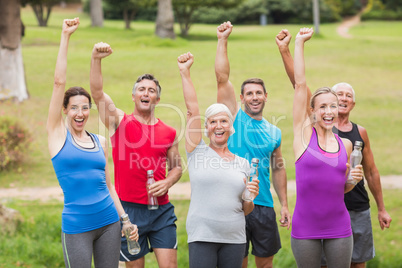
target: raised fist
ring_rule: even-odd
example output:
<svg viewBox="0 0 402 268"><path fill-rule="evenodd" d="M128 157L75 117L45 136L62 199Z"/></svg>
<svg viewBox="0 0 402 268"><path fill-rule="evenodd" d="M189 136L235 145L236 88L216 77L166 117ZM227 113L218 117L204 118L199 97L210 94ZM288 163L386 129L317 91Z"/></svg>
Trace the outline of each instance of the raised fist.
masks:
<svg viewBox="0 0 402 268"><path fill-rule="evenodd" d="M101 42L100 42L96 44L95 43L92 54L94 58L99 58L101 59L106 57L110 55L113 51L110 46L109 44Z"/></svg>
<svg viewBox="0 0 402 268"><path fill-rule="evenodd" d="M78 17L77 17L73 19L64 19L62 27L63 32L68 34L72 34L78 27L80 22Z"/></svg>
<svg viewBox="0 0 402 268"><path fill-rule="evenodd" d="M232 31L233 26L230 21L228 21L223 23L217 27L217 35L218 39L224 38L228 38Z"/></svg>
<svg viewBox="0 0 402 268"><path fill-rule="evenodd" d="M292 37L290 33L287 29L282 29L276 36L276 42L279 48L280 47L288 47L288 46L290 42Z"/></svg>
<svg viewBox="0 0 402 268"><path fill-rule="evenodd" d="M194 56L189 52L186 53L181 55L180 55L177 60L178 62L178 66L180 71L187 70L189 70L192 65L194 61Z"/></svg>
<svg viewBox="0 0 402 268"><path fill-rule="evenodd" d="M299 32L296 37L296 40L302 40L304 42L310 39L312 36L314 32L313 28L301 28Z"/></svg>

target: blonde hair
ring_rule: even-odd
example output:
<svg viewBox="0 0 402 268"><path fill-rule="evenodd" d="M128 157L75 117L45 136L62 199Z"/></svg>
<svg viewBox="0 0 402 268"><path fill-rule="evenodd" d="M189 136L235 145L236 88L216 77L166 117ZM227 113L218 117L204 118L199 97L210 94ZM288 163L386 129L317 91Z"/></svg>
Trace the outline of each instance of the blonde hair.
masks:
<svg viewBox="0 0 402 268"><path fill-rule="evenodd" d="M225 105L220 103L216 103L211 105L206 109L205 116L205 120L204 127L205 125L205 130L204 134L207 136L208 133L207 128L208 119L213 116L222 112L225 112L229 118L230 124L231 125L230 134L231 135L235 133L235 130L233 126L234 120L234 118L228 107Z"/></svg>
<svg viewBox="0 0 402 268"><path fill-rule="evenodd" d="M329 93L333 94L336 98L338 104L338 98L335 91L328 87L323 87L316 90L311 97L310 102L310 107L314 109L314 102L316 97L322 94L326 94Z"/></svg>

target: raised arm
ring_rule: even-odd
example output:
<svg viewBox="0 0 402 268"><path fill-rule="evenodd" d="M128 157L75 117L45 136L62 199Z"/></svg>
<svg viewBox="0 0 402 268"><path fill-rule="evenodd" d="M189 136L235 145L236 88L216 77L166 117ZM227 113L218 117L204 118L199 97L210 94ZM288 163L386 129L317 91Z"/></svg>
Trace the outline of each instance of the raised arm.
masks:
<svg viewBox="0 0 402 268"><path fill-rule="evenodd" d="M234 87L229 80L230 70L230 66L227 53L227 48L228 38L232 31L233 26L231 25L230 21L223 23L217 27L217 34L218 40L216 56L215 63L215 71L217 82L218 93L217 94L217 102L225 104L229 109L234 117L238 110L235 93Z"/></svg>
<svg viewBox="0 0 402 268"><path fill-rule="evenodd" d="M97 106L101 120L106 127L108 128L110 137L114 133L123 117L124 112L116 108L112 100L103 90L103 79L101 69L101 60L109 55L113 52L110 46L106 43L102 42L95 44L92 52L90 74L90 86L91 94Z"/></svg>
<svg viewBox="0 0 402 268"><path fill-rule="evenodd" d="M362 127L358 126L360 134L363 140L365 145L363 151L363 158L362 163L364 174L368 184L368 186L376 202L378 211L378 218L380 226L382 230L385 228L389 228L391 223L392 219L386 210L383 199L380 175L375 163L373 154L371 149L368 135L366 130Z"/></svg>
<svg viewBox="0 0 402 268"><path fill-rule="evenodd" d="M47 127L49 151L52 157L61 149L65 139L66 132L62 115L63 101L65 91L66 83L67 59L68 46L70 37L79 26L79 17L74 19L65 19L63 22L61 36L60 45L55 68L53 90L50 103L47 123Z"/></svg>
<svg viewBox="0 0 402 268"><path fill-rule="evenodd" d="M304 43L312 37L313 33L313 28L301 28L296 37L294 59L294 74L295 86L293 108L293 121L294 141L293 145L294 147L295 159L298 159L304 151L312 134L312 128L307 126L311 124L311 122L307 110L309 106L309 101L307 92L308 90L306 82L305 73L304 48Z"/></svg>
<svg viewBox="0 0 402 268"><path fill-rule="evenodd" d="M294 72L294 66L293 59L291 53L289 49L289 44L291 40L292 37L290 33L287 29L282 29L276 36L275 40L281 55L284 66L289 79L293 87L295 87Z"/></svg>
<svg viewBox="0 0 402 268"><path fill-rule="evenodd" d="M199 107L196 93L190 74L190 69L194 61L193 55L189 52L179 56L177 60L180 73L182 81L183 93L184 98L187 110L186 143L185 141L186 152L192 152L200 142L202 138L201 122L200 118Z"/></svg>
<svg viewBox="0 0 402 268"><path fill-rule="evenodd" d="M287 29L284 29L280 31L276 37L276 43L280 52L285 69L285 70L293 88L295 88L294 69L294 64L292 56L289 49L289 44L291 40L292 37L290 33ZM307 91L307 98L309 101L312 95L310 90L307 85L308 90ZM311 111L308 106L307 109L308 114L311 114Z"/></svg>

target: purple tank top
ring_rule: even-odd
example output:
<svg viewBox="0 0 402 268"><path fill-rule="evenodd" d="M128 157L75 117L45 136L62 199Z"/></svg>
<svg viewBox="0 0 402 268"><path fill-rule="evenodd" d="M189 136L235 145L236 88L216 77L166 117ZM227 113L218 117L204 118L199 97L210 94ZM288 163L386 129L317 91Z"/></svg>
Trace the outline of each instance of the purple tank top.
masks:
<svg viewBox="0 0 402 268"><path fill-rule="evenodd" d="M313 132L308 146L306 150L296 162L296 188L297 198L292 223L292 237L298 239L323 239L342 238L351 236L352 232L350 218L344 202L344 191L346 179L345 172L346 172L347 154L346 150L339 136L335 134L339 148L338 152L334 153L329 153L319 148L316 131L313 127Z"/></svg>

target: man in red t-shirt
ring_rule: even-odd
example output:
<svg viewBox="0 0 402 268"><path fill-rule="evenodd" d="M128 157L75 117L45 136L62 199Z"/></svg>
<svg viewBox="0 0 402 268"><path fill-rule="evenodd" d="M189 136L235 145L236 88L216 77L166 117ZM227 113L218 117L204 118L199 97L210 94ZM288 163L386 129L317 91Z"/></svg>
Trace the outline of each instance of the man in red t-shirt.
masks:
<svg viewBox="0 0 402 268"><path fill-rule="evenodd" d="M138 78L133 88L132 100L135 104L133 113L128 115L120 109L116 108L112 100L103 90L103 83L101 69L101 59L109 56L113 51L107 43L99 43L94 46L91 62L90 81L91 94L98 108L99 114L102 121L108 129L111 138L115 171L115 187L125 211L139 228L140 254L132 255L128 253L126 239L122 237L121 255L120 260L125 262L127 268L136 267L144 267L145 261L144 256L153 249L160 267L177 267L177 240L174 209L173 205L169 202L168 191L180 178L182 174L181 163L175 129L167 125L153 115L155 107L160 101L161 87L153 75L145 74ZM158 198L159 208L152 211L147 208L148 196L146 183L147 179L147 170L153 170L156 182L150 186L148 191ZM168 167L168 171L166 175L166 167Z"/></svg>

